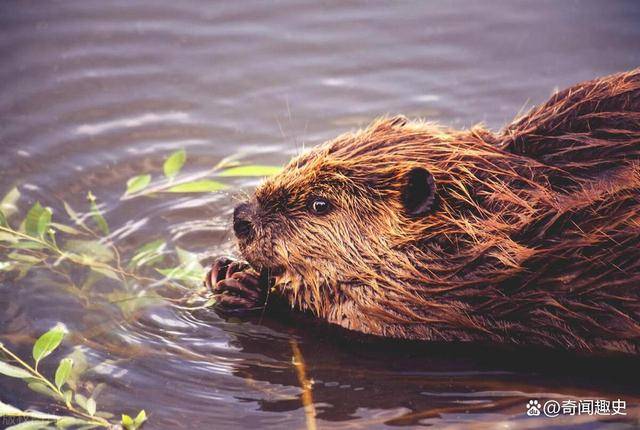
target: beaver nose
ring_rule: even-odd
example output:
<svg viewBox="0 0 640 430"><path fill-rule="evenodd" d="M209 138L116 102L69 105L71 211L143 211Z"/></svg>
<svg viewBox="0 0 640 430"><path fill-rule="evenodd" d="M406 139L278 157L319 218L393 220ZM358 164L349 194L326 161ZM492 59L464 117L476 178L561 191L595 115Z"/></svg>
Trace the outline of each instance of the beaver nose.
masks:
<svg viewBox="0 0 640 430"><path fill-rule="evenodd" d="M249 238L253 235L254 229L253 225L250 219L250 206L248 203L244 203L237 206L234 210L233 222L233 226L236 236L241 239L245 239Z"/></svg>

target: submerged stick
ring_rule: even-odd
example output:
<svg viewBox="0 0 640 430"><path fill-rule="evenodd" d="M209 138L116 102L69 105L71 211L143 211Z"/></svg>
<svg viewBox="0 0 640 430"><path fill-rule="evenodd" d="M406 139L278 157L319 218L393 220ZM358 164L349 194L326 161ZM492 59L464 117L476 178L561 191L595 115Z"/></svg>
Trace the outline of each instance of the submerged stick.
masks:
<svg viewBox="0 0 640 430"><path fill-rule="evenodd" d="M316 412L313 404L312 389L312 382L307 378L305 362L298 344L296 340L292 339L290 341L293 354L293 363L295 367L299 383L303 391L301 398L305 412L306 424L308 430L316 430Z"/></svg>

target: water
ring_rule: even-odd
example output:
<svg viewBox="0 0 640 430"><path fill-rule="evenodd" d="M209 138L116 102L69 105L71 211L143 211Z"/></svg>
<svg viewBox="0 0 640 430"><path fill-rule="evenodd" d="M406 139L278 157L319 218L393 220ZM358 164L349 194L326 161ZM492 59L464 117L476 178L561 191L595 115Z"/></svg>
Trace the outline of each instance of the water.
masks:
<svg viewBox="0 0 640 430"><path fill-rule="evenodd" d="M18 185L22 213L37 200L54 209L54 218L64 219L63 200L84 211L89 189L99 198L112 231L111 237L125 254L156 237L198 253L203 260L235 252L228 223L235 200L256 185L256 179L230 179L231 192L120 199L127 179L141 173L159 173L165 156L180 147L187 150L186 174L202 173L228 155L238 154L243 162L280 165L299 150L388 113L403 113L461 127L483 122L495 130L524 108L544 100L555 88L640 65L640 3L634 1L604 2L374 2L143 2L3 2L0 6L0 194ZM292 358L298 346L306 363L319 428L375 428L425 425L440 428L631 428L638 424L638 383L610 375L612 364L576 372L576 360L540 368L493 352L454 351L353 344L322 330L258 318L226 321L209 310L187 311L168 301L126 312L91 293L82 297L59 286L48 270L34 270L21 280L0 271L0 339L27 358L34 338L60 320L72 333L44 369L51 374L59 357L80 345L91 367L83 376L85 388L104 383L97 398L100 410L134 413L143 408L150 414L149 429L250 428L304 428L308 423ZM628 401L627 416L615 421L593 416L528 419L524 413L529 398L622 398ZM22 382L0 377L0 400L17 406L50 410L48 400L24 388ZM115 286L103 280L101 289Z"/></svg>

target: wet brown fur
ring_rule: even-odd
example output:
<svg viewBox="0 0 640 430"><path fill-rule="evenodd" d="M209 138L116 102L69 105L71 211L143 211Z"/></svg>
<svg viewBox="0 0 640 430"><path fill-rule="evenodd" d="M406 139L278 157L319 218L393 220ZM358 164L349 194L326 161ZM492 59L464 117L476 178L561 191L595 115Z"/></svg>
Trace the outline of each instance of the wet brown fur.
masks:
<svg viewBox="0 0 640 430"><path fill-rule="evenodd" d="M546 346L590 352L613 351L640 355L640 69L579 84L560 93L495 134L479 126L460 131L425 122L411 122L401 117L380 119L361 131L344 134L293 159L280 174L265 181L252 197L256 207L255 234L251 241L239 241L243 256L255 267L272 269L276 275L276 292L285 296L293 307L313 312L317 317L352 330L387 337L441 341L474 341ZM415 167L427 168L436 181L437 204L426 216L408 216L401 199L408 172ZM316 195L330 200L333 209L322 217L308 213L308 201Z"/></svg>

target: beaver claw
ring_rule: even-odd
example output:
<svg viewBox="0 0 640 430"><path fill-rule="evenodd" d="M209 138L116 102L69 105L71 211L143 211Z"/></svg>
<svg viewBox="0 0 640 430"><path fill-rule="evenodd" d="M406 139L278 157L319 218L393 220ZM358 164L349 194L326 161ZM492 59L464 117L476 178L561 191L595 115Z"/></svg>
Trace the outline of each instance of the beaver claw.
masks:
<svg viewBox="0 0 640 430"><path fill-rule="evenodd" d="M264 304L266 296L266 287L261 280L260 274L250 267L246 262L236 261L222 257L213 263L210 270L205 279L205 285L213 291L216 302L216 307L224 311L248 311L262 308Z"/></svg>

